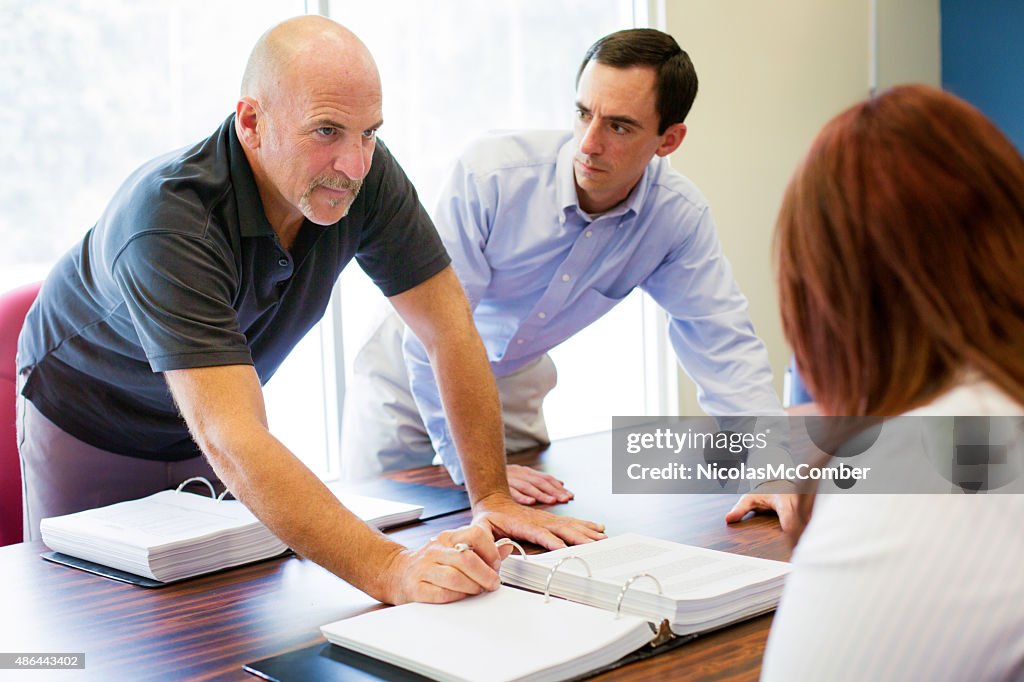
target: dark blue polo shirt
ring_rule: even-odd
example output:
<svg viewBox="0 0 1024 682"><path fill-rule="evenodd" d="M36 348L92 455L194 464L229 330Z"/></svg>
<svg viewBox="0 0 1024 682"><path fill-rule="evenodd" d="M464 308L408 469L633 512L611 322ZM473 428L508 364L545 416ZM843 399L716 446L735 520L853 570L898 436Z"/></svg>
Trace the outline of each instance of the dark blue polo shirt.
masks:
<svg viewBox="0 0 1024 682"><path fill-rule="evenodd" d="M354 257L387 297L412 288L445 268L450 261L407 176L382 143L378 142L369 173L347 216L328 228L305 221L290 252L282 247L264 214L254 177L237 137L232 115L208 138L190 148L159 157L135 171L119 189L95 226L54 267L29 314L19 342L18 369L29 371L23 394L49 419L79 440L109 451L146 459L179 460L200 454L172 400L161 371L233 364L253 364L263 384L270 379L291 349L323 315L339 272Z"/></svg>

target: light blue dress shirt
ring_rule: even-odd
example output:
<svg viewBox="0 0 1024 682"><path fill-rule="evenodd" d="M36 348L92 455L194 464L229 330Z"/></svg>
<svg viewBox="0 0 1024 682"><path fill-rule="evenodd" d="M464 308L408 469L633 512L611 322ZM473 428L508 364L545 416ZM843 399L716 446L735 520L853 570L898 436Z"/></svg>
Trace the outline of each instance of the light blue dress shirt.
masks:
<svg viewBox="0 0 1024 682"><path fill-rule="evenodd" d="M602 215L587 215L578 205L573 168L574 140L568 131L534 131L481 138L456 163L433 218L474 311L474 318L495 375L504 376L524 367L602 316L639 285L670 315L669 337L681 365L698 386L698 402L709 415L782 414L764 343L755 335L744 298L722 253L705 197L689 180L671 168L667 159L655 156L626 200ZM412 391L434 446L457 483L464 480L425 351L413 334L407 331L404 347Z"/></svg>

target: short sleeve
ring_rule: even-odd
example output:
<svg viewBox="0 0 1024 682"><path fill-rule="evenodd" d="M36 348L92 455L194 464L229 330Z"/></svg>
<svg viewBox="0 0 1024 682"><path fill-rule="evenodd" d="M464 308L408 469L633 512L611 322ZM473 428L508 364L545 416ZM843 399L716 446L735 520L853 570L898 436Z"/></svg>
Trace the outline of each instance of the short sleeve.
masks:
<svg viewBox="0 0 1024 682"><path fill-rule="evenodd" d="M236 312L232 305L238 289L234 263L225 258L216 248L200 239L182 234L149 232L132 239L115 259L112 273L150 365L154 372L186 368L238 364L253 364L245 335L240 330Z"/></svg>

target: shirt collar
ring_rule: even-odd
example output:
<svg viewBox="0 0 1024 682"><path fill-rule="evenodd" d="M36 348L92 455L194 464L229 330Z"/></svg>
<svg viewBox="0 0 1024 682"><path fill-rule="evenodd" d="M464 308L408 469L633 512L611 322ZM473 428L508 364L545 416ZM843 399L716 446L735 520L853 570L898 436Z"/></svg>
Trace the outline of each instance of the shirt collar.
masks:
<svg viewBox="0 0 1024 682"><path fill-rule="evenodd" d="M562 212L562 218L574 211L589 222L592 218L579 207L575 181L573 162L575 153L575 140L571 136L563 145L559 151L556 162L556 189L559 207ZM625 200L602 215L604 217L638 215L648 193L655 165L660 157L654 157L649 163L641 178Z"/></svg>
<svg viewBox="0 0 1024 682"><path fill-rule="evenodd" d="M237 209L240 236L247 237L274 236L274 232L266 217L253 173L236 132L234 122L235 116L231 115L223 125L222 132L225 127L228 140L228 161Z"/></svg>
<svg viewBox="0 0 1024 682"><path fill-rule="evenodd" d="M558 206L562 212L563 218L572 211L578 209L578 200L575 183L573 163L575 148L575 140L571 135L558 152L556 163L555 177Z"/></svg>

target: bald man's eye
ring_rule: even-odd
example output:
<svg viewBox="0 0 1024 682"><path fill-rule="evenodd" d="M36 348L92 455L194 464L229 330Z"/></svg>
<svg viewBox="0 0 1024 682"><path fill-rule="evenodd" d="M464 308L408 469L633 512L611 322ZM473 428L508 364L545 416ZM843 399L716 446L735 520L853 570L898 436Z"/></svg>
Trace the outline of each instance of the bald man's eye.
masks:
<svg viewBox="0 0 1024 682"><path fill-rule="evenodd" d="M364 139L369 140L374 140L377 135L377 129L371 129L363 131L362 135Z"/></svg>
<svg viewBox="0 0 1024 682"><path fill-rule="evenodd" d="M330 137L335 136L338 132L336 128L329 126L325 126L319 127L316 131L319 136L327 138Z"/></svg>

